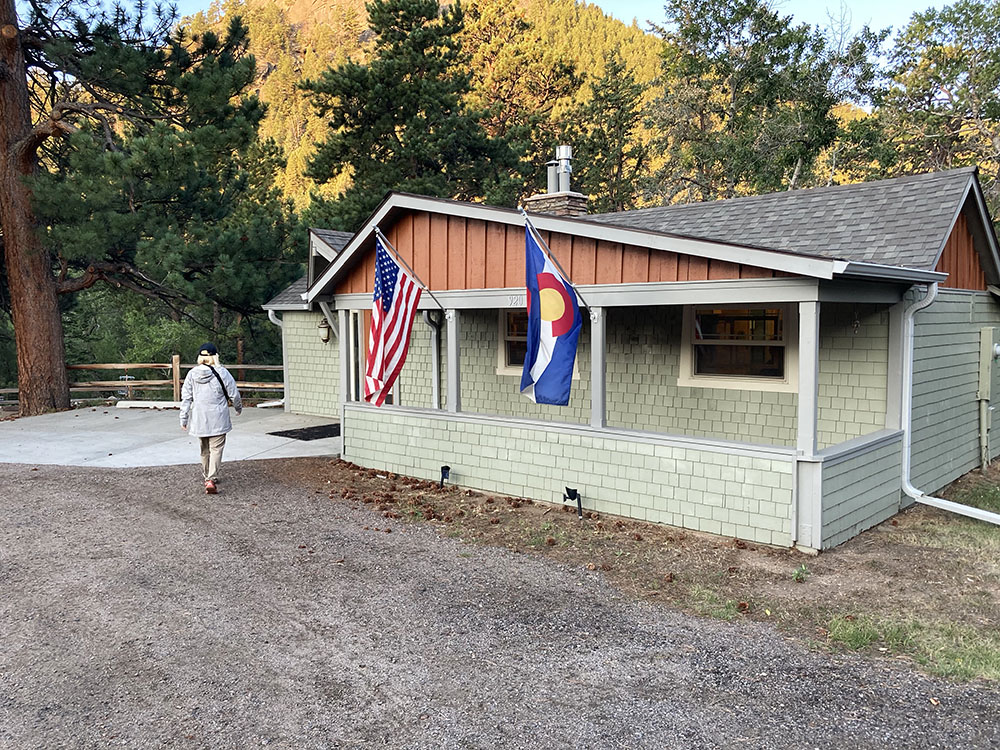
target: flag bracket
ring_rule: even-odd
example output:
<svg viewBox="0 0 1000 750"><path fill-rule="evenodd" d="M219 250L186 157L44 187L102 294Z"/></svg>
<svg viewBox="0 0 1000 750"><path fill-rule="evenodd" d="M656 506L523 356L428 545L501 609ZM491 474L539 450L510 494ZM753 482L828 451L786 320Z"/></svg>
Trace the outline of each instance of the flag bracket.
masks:
<svg viewBox="0 0 1000 750"><path fill-rule="evenodd" d="M527 226L539 244L545 254L549 259L558 269L568 284L572 287L574 292L582 305L590 312L592 309L564 269L555 257L547 244L531 221L529 215L522 205L517 208L524 219ZM593 313L591 312L591 318L593 321Z"/></svg>
<svg viewBox="0 0 1000 750"><path fill-rule="evenodd" d="M398 262L402 264L413 278L419 283L421 287L439 307L442 311L446 311L445 307L434 295L428 287L399 253L377 225L374 230L377 237L387 249L391 252Z"/></svg>

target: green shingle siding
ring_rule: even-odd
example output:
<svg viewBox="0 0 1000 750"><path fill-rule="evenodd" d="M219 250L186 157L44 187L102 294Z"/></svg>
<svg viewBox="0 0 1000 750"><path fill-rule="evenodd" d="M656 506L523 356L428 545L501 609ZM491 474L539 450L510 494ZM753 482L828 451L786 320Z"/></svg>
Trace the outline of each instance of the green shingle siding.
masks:
<svg viewBox="0 0 1000 750"><path fill-rule="evenodd" d="M839 460L835 459L824 462L822 470L823 507L822 511L823 547L830 548L887 519L898 511L900 501L902 438L900 434L893 442Z"/></svg>
<svg viewBox="0 0 1000 750"><path fill-rule="evenodd" d="M538 426L506 424L472 416L458 417L432 413L389 412L350 405L344 458L359 464L428 479L439 479L441 464L451 465L451 482L483 490L558 502L567 483L580 489L588 509L777 545L790 545L793 459L736 454L723 449L649 443L618 436L570 432ZM380 441L351 440L351 434L379 434Z"/></svg>
<svg viewBox="0 0 1000 750"><path fill-rule="evenodd" d="M978 366L981 327L1000 326L1000 307L990 294L942 290L933 304L915 316L913 404L912 482L921 491L934 492L979 465ZM1000 440L994 439L991 444L993 456L998 454ZM996 388L999 367L994 363L994 393L1000 393Z"/></svg>
<svg viewBox="0 0 1000 750"><path fill-rule="evenodd" d="M319 338L318 325L323 317L321 313L295 312L285 312L282 319L289 393L286 394L290 411L300 414L335 417L340 417L339 394L339 351L337 339L332 336L329 342L324 344Z"/></svg>
<svg viewBox="0 0 1000 750"><path fill-rule="evenodd" d="M820 449L883 429L885 425L888 361L888 308L883 306L837 303L822 303L820 315L820 339L818 371L817 443Z"/></svg>

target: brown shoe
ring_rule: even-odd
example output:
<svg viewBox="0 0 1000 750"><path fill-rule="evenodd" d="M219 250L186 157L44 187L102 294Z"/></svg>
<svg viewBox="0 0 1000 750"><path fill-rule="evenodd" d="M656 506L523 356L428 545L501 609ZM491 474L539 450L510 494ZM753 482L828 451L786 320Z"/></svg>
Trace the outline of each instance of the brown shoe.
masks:
<svg viewBox="0 0 1000 750"><path fill-rule="evenodd" d="M205 490L206 494L217 494L217 489L215 481L211 480L207 480L205 483Z"/></svg>

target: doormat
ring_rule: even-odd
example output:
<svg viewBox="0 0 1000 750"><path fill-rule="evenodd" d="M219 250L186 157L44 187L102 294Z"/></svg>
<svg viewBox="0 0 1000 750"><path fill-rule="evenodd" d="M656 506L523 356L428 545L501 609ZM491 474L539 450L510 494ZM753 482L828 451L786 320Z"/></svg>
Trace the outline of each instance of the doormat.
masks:
<svg viewBox="0 0 1000 750"><path fill-rule="evenodd" d="M268 433L270 435L289 438L298 440L307 441L336 437L340 436L341 431L339 422L334 424L322 425L311 427L272 432Z"/></svg>

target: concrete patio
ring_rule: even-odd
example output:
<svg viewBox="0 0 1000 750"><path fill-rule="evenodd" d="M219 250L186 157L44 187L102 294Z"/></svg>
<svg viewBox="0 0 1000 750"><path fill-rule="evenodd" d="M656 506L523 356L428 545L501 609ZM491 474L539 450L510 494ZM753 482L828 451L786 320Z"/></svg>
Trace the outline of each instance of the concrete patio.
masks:
<svg viewBox="0 0 1000 750"><path fill-rule="evenodd" d="M191 437L180 428L178 409L129 409L101 406L0 422L0 463L12 463L126 468L197 463L199 451L197 438ZM233 415L234 430L228 436L224 458L225 462L264 459L314 456L339 456L342 444L340 437L306 441L267 434L275 432L331 424L335 419L288 414L281 410L247 407L239 417Z"/></svg>

